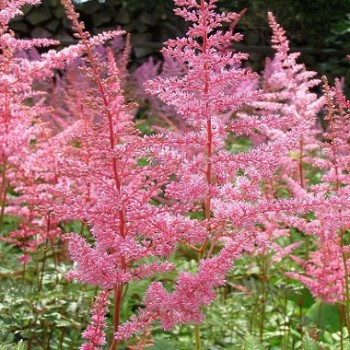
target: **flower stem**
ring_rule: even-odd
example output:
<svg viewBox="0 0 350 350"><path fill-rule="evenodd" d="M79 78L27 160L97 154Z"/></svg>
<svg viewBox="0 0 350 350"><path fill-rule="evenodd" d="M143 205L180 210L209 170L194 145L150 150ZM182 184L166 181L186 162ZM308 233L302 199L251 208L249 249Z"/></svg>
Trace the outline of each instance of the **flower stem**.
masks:
<svg viewBox="0 0 350 350"><path fill-rule="evenodd" d="M118 329L119 325L120 317L121 304L123 291L123 284L119 284L114 287L114 328L113 326L114 333L116 333ZM116 350L118 345L114 338L113 337L113 341L111 345L110 350Z"/></svg>
<svg viewBox="0 0 350 350"><path fill-rule="evenodd" d="M345 317L346 325L348 332L349 335L350 333L350 300L349 279L349 274L347 261L347 257L343 249L342 253L342 257L344 268L344 274L345 294ZM343 248L345 244L344 240L345 230L342 226L340 234L341 236L341 245Z"/></svg>
<svg viewBox="0 0 350 350"><path fill-rule="evenodd" d="M199 325L195 325L195 350L202 350L202 346L200 332L200 327Z"/></svg>
<svg viewBox="0 0 350 350"><path fill-rule="evenodd" d="M7 192L7 188L6 171L7 163L7 159L6 157L3 164L2 175L1 183L0 196L1 205L0 222L0 231L1 231L3 224L5 211Z"/></svg>

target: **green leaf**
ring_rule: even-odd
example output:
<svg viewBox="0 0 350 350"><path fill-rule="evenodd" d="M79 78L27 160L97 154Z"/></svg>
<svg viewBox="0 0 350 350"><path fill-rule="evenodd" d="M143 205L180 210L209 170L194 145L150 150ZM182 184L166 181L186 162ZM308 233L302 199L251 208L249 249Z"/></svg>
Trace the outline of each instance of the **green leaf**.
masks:
<svg viewBox="0 0 350 350"><path fill-rule="evenodd" d="M340 331L340 315L337 306L329 304L322 302L315 302L310 308L306 314L306 317L310 322L315 324L318 328L329 331L333 333L334 332Z"/></svg>
<svg viewBox="0 0 350 350"><path fill-rule="evenodd" d="M153 350L165 350L163 349L172 350L177 350L177 347L171 342L167 340L161 339L159 340L157 340L153 346L148 349Z"/></svg>
<svg viewBox="0 0 350 350"><path fill-rule="evenodd" d="M149 165L149 160L145 157L140 158L137 162L137 165L140 166L145 166Z"/></svg>
<svg viewBox="0 0 350 350"><path fill-rule="evenodd" d="M292 301L299 305L303 308L308 308L312 306L315 302L315 300L308 288L304 288L296 291L292 290L287 293L287 298Z"/></svg>
<svg viewBox="0 0 350 350"><path fill-rule="evenodd" d="M303 337L303 350L319 350L319 347L317 343L307 334Z"/></svg>
<svg viewBox="0 0 350 350"><path fill-rule="evenodd" d="M17 345L18 346L14 345L16 346L10 345L1 345L0 343L0 350L26 350L26 346L23 341L24 340L20 340Z"/></svg>
<svg viewBox="0 0 350 350"><path fill-rule="evenodd" d="M256 338L256 337L249 333L247 333L244 338L243 344L244 348L244 350L264 350L264 348Z"/></svg>
<svg viewBox="0 0 350 350"><path fill-rule="evenodd" d="M17 345L17 350L25 350L26 348L25 344L24 344L23 340L20 340L18 344Z"/></svg>

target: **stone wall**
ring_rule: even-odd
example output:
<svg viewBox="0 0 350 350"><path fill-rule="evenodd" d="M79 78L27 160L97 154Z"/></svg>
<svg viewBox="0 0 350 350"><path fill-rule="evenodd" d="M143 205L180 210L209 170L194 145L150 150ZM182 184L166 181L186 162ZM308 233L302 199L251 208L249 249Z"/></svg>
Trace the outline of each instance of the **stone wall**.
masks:
<svg viewBox="0 0 350 350"><path fill-rule="evenodd" d="M106 30L118 28L118 26L130 32L132 36L133 55L138 59L159 51L162 42L170 37L182 35L184 25L172 12L173 4L172 0L158 0L140 1L133 4L132 1L120 0L106 0L102 3L96 0L92 0L81 4L76 4L76 7L86 25L86 29L93 33L97 33ZM64 46L76 42L71 31L70 24L65 15L64 10L59 0L43 0L41 6L24 6L24 16L19 17L10 23L10 27L21 37L27 37L38 38L45 37L59 40Z"/></svg>
<svg viewBox="0 0 350 350"><path fill-rule="evenodd" d="M88 30L92 33L97 33L103 30L114 29L119 26L131 33L133 62L137 65L142 62L150 55L157 55L164 41L172 37L183 36L186 28L184 21L173 14L173 0L103 0L91 0L81 4L75 4ZM47 37L57 39L64 45L76 42L70 30L70 24L66 17L60 0L42 0L42 5L36 7L28 6L24 8L25 15L16 19L10 25L20 37ZM350 71L348 63L345 59L346 55L350 53L349 49L341 46L323 47L316 46L313 41L307 42L308 37L303 37L303 43L297 41L300 31L290 29L291 24L281 14L281 9L271 8L277 13L282 25L287 30L288 36L291 40L292 51L300 51L302 55L301 60L307 64L308 68L318 71L320 75L325 74L332 78L336 76L346 76L346 82L350 82ZM219 1L229 8L236 11L243 8L248 2L253 7L246 13L238 24L238 30L245 34L244 42L236 45L236 49L250 53L250 63L256 71L262 70L265 57L273 54L270 45L270 30L267 25L265 7L263 12L254 10L253 4L259 4L259 1L235 0ZM289 19L295 18L295 14L287 14ZM276 3L284 6L280 0Z"/></svg>

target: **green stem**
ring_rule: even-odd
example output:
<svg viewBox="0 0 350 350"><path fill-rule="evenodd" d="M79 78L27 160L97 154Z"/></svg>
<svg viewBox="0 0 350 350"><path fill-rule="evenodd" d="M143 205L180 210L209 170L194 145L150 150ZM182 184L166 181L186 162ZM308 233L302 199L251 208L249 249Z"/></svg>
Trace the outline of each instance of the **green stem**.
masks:
<svg viewBox="0 0 350 350"><path fill-rule="evenodd" d="M262 282L261 291L261 297L262 295L261 302L260 320L259 329L260 341L263 342L263 338L265 325L266 301L267 301L267 285L268 279L267 275L268 271L268 256L266 252L265 252L262 258L262 263L261 284Z"/></svg>
<svg viewBox="0 0 350 350"><path fill-rule="evenodd" d="M195 325L195 350L202 350L202 346L200 332L200 327L199 325Z"/></svg>
<svg viewBox="0 0 350 350"><path fill-rule="evenodd" d="M44 251L44 255L41 269L40 278L39 282L38 293L41 293L43 285L43 280L45 272L45 269L47 257L48 244L49 240L50 226L50 221L51 223L50 216L50 212L48 212L47 217L47 226L46 235L47 235L45 243Z"/></svg>
<svg viewBox="0 0 350 350"><path fill-rule="evenodd" d="M59 342L59 350L62 350L63 348L63 344L65 335L65 331L64 327L61 331L61 334Z"/></svg>
<svg viewBox="0 0 350 350"><path fill-rule="evenodd" d="M345 288L345 299L346 297L345 306L345 317L346 325L348 332L349 336L350 334L350 301L349 280L349 274L346 255L343 250L342 254L342 258L344 267L345 282L344 280ZM345 232L344 228L341 228L341 244L343 248L345 244L344 239Z"/></svg>
<svg viewBox="0 0 350 350"><path fill-rule="evenodd" d="M340 319L340 349L343 350L344 350L343 344L344 336L343 328L344 314L344 307L343 305L339 305Z"/></svg>
<svg viewBox="0 0 350 350"><path fill-rule="evenodd" d="M46 262L47 258L48 240L49 239L46 239L45 244L44 251L44 255L42 264L40 273L38 289L38 293L41 293L43 285L43 278L44 278Z"/></svg>
<svg viewBox="0 0 350 350"><path fill-rule="evenodd" d="M0 198L1 204L0 223L0 232L1 230L3 225L5 209L6 204L7 190L6 171L7 163L7 159L5 158L3 166L2 177L1 183Z"/></svg>

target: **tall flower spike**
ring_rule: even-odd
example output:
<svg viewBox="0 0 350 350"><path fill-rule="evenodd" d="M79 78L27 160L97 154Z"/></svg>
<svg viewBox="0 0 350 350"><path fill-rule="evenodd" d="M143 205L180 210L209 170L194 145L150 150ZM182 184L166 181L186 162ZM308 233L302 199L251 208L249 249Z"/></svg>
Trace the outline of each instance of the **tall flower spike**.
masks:
<svg viewBox="0 0 350 350"><path fill-rule="evenodd" d="M98 296L96 297L92 307L91 323L82 334L82 337L88 341L83 344L80 349L83 350L102 350L103 346L106 342L106 338L104 330L107 326L106 321L106 316L105 316L108 311L109 299L109 292L104 290L100 292Z"/></svg>
<svg viewBox="0 0 350 350"><path fill-rule="evenodd" d="M288 276L299 280L310 288L312 294L328 302L341 302L345 304L346 310L345 314L347 327L350 327L350 309L349 272L350 265L349 256L349 245L344 237L350 225L350 213L348 207L344 205L340 208L334 207L321 208L314 211L315 219L309 231L318 238L318 249L310 255L309 259L301 264L305 270L304 274L288 274ZM324 76L324 90L327 127L324 140L321 145L323 150L323 158L317 163L324 171L322 178L323 194L334 200L344 200L349 197L349 190L350 178L349 174L350 164L349 140L350 126L350 102L345 98L340 81L337 79L333 88Z"/></svg>
<svg viewBox="0 0 350 350"><path fill-rule="evenodd" d="M176 5L184 7L176 9L175 13L196 24L189 29L186 38L169 40L165 43L166 47L161 51L187 67L186 75L180 78L172 77L156 79L148 83L148 90L159 97L167 104L172 106L191 123L198 126L203 124L206 116L204 112L211 115L236 110L249 99L249 91L238 89L242 82L252 80L254 75L243 69L235 69L242 61L247 59L247 55L239 52L225 52L220 49L242 39L242 35L234 34L229 31L223 34L222 30L225 24L236 20L239 15L235 13L230 13L218 15L214 12L216 1L202 1L200 5L193 1L175 1Z"/></svg>
<svg viewBox="0 0 350 350"><path fill-rule="evenodd" d="M310 195L300 199L282 200L266 198L259 184L275 173L282 161L289 153L290 145L295 143L295 135L280 131L281 137L271 142L267 142L244 153L235 154L227 149L226 142L229 132L236 136L261 128L266 131L271 124L280 129L282 123L274 123L270 116L246 115L243 121L240 117L231 121L231 115L247 104L253 104L256 99L262 99L260 92L252 91L251 82L256 83L256 76L240 66L247 55L228 49L231 44L242 39L241 35L225 30L225 26L236 21L238 15L233 13L215 14L216 0L203 1L178 0L174 3L179 6L175 12L186 20L192 22L186 37L168 41L163 52L181 63L185 68L185 73L181 76L157 77L147 84L148 91L176 110L192 128L176 135L168 135L166 144L181 157L182 161L172 180L165 189L165 201L180 215L201 217L200 223L207 234L203 244L188 246L198 252L198 272L193 274L182 271L176 281L173 292L169 292L158 282L151 284L144 302L146 306L137 317L120 327L116 335L117 339L130 337L140 325L146 329L154 319L159 319L166 330L177 324L193 323L197 325L203 321L202 308L212 302L215 296L215 287L225 284L225 276L243 249L247 250L255 243L265 245L264 232L257 227L268 219L268 215L274 215L281 220L292 213L305 213L313 206L323 202Z"/></svg>
<svg viewBox="0 0 350 350"><path fill-rule="evenodd" d="M318 134L322 131L319 125L317 115L324 105L324 97L318 97L312 90L320 84L320 80L315 78L316 72L308 71L303 63L297 63L300 52L290 53L288 40L284 30L277 22L273 14L269 11L268 16L270 26L272 30L272 47L276 50L275 55L271 60L267 59L262 81L262 88L263 92L257 100L252 103L257 113L265 117L274 113L276 126L272 125L263 132L264 138L271 143L287 135L291 136L290 147L296 155L293 160L289 155L283 159L282 174L291 177L303 188L307 185L302 166L302 162L312 162L309 155L319 148ZM265 140L261 136L259 140Z"/></svg>
<svg viewBox="0 0 350 350"><path fill-rule="evenodd" d="M172 254L180 240L193 244L197 244L205 239L205 230L196 222L172 212L162 205L154 205L155 198L160 198L166 186L181 160L175 152L171 155L162 135L142 137L136 128L130 108L125 99L118 62L109 50L106 51L106 62L100 60L101 56L91 49L91 41L94 37L87 39L77 17L73 15L70 1L64 0L86 53L84 72L89 79L91 84L80 106L79 120L70 127L76 131L71 140L78 141L79 147L67 147L59 170L61 188L57 187L57 192L61 191L61 201L57 204L56 209L64 217L74 214L91 233L93 240L93 244L77 234L67 235L70 254L76 265L68 277L100 287L113 290L115 303L114 309L113 332L119 330L119 315L122 304L123 290L126 284L172 270L174 266L166 259ZM119 340L115 339L109 348L115 349ZM125 62L121 61L122 69L125 69Z"/></svg>
<svg viewBox="0 0 350 350"><path fill-rule="evenodd" d="M50 226L47 222L47 213L56 207L61 197L57 190L62 184L57 172L59 160L63 153L67 153L67 139L71 140L74 128L68 128L58 135L50 129L46 116L52 116L51 107L43 103L46 96L46 89L39 87L48 81L58 69L63 69L83 53L86 48L83 44L72 45L59 51L51 50L42 54L32 55L28 54L29 50L58 44L59 42L47 39L33 39L27 40L17 39L14 33L8 29L8 21L21 12L20 7L26 4L31 5L39 4L39 1L0 1L0 8L0 158L0 171L2 172L0 180L0 228L6 213L20 217L19 231L11 233L10 242L20 244L27 253L34 251L36 247L47 240L59 236L61 230L57 227L58 221L68 218L57 215L50 215ZM85 40L91 48L121 34L121 30L98 35ZM8 190L11 186L18 195L8 198ZM75 151L72 146L69 151Z"/></svg>
<svg viewBox="0 0 350 350"><path fill-rule="evenodd" d="M48 109L42 102L46 93L40 90L36 83L38 78L42 80L52 77L56 68L64 67L67 62L74 59L74 55L66 53L74 51L63 50L63 54L51 50L46 54L39 55L31 58L27 51L37 48L58 44L58 42L50 39L33 39L27 40L17 39L12 31L8 27L9 21L16 15L21 13L20 7L24 5L35 5L40 1L24 1L0 1L0 153L0 167L2 175L0 181L0 200L1 206L0 229L3 223L5 213L11 214L20 218L19 230L9 234L10 238L3 238L21 246L26 253L34 251L36 247L46 240L57 236L60 232L53 217L50 218L50 225L47 221L47 213L54 200L43 188L47 185L47 177L41 178L39 169L44 168L43 158L34 165L31 161L40 148L47 144L50 133L47 126L42 120L43 115L48 113ZM12 197L8 196L9 188L13 188L18 195Z"/></svg>
<svg viewBox="0 0 350 350"><path fill-rule="evenodd" d="M242 130L229 128L231 115L248 102L252 101L259 94L250 88L250 83L257 81L256 75L241 67L242 60L247 59L247 55L227 49L231 44L242 39L242 35L226 30L231 22L235 22L239 15L232 13L215 14L215 0L197 2L177 0L175 4L179 6L174 12L192 23L185 38L169 40L162 52L184 66L184 74L179 76L164 76L153 79L147 85L148 91L157 96L168 105L172 106L180 116L184 118L190 127L174 135L169 134L165 142L169 151L177 154L182 160L172 182L166 186L164 200L180 216L199 216L202 220L190 219L205 231L204 240L194 246L187 241L183 242L198 253L198 271L194 274L182 271L175 283L173 292L168 292L160 282L151 283L144 301L146 308L140 311L139 316L121 326L116 334L117 339L128 338L142 326L145 330L153 320L159 319L165 329L169 329L178 324L193 323L197 325L203 321L202 308L212 303L215 297L215 288L225 283L225 276L241 253L255 242L257 233L256 224L259 220L260 210L259 203L261 191L259 185L262 163L269 163L269 174L276 169L271 149L267 148L254 150L243 155L235 155L227 150L225 142L230 132L237 134ZM259 119L255 116L249 116L250 126ZM270 203L271 209L278 211L280 206ZM272 150L281 153L281 148ZM243 169L244 175L237 175Z"/></svg>
<svg viewBox="0 0 350 350"><path fill-rule="evenodd" d="M260 115L260 132L254 132L250 135L256 145L267 143L272 149L279 150L278 144L282 139L286 140L285 144L288 148L288 152L275 153L275 161L280 163L280 170L264 180L264 192L267 197L274 198L276 189L281 187L281 183L285 184L286 190L294 198L309 200L316 193L311 193L304 167L306 163L312 166L320 153L320 144L318 137L322 131L318 122L318 112L323 108L324 98L318 96L313 90L320 84L320 80L315 78L316 72L308 71L304 64L296 62L301 53L295 52L291 53L285 30L278 23L274 15L269 11L268 20L272 33L271 43L275 53L271 59L267 57L265 69L262 75L261 83L262 93L251 105L254 109L254 113ZM269 229L269 240L273 247L283 252L285 248L279 247L276 239L280 235L279 224L276 215L266 216L267 225L263 226ZM299 216L294 218L291 214L282 225L293 225L302 231L308 224L308 219ZM238 120L245 120L246 116L242 112ZM261 129L261 123L267 126ZM279 253L274 257L278 260Z"/></svg>

